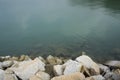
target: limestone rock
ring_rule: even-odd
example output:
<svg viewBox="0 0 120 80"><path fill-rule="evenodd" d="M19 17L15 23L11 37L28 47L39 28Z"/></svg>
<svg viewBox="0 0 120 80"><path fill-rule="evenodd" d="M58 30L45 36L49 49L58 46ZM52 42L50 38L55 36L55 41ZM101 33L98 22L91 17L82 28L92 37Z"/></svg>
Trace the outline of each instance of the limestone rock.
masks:
<svg viewBox="0 0 120 80"><path fill-rule="evenodd" d="M70 60L66 62L63 66L65 66L64 75L73 73L77 72L81 72L83 68L83 64L75 61Z"/></svg>
<svg viewBox="0 0 120 80"><path fill-rule="evenodd" d="M3 78L4 74L4 71L0 69L0 80L4 80L4 76Z"/></svg>
<svg viewBox="0 0 120 80"><path fill-rule="evenodd" d="M68 75L64 75L52 78L51 80L84 80L85 78L85 77L82 73L78 72L74 73Z"/></svg>
<svg viewBox="0 0 120 80"><path fill-rule="evenodd" d="M63 61L61 61L63 60L56 57L56 64L60 64L58 65L62 64Z"/></svg>
<svg viewBox="0 0 120 80"><path fill-rule="evenodd" d="M0 56L0 59L1 61L8 60L12 57L8 55L9 56Z"/></svg>
<svg viewBox="0 0 120 80"><path fill-rule="evenodd" d="M20 62L11 67L10 69L13 70L18 77L24 80L28 80L30 76L34 75L34 74L40 70L41 71L45 71L45 65L40 59L36 58L36 59L30 61L26 61Z"/></svg>
<svg viewBox="0 0 120 80"><path fill-rule="evenodd" d="M5 74L4 76L4 80L18 80L15 74Z"/></svg>
<svg viewBox="0 0 120 80"><path fill-rule="evenodd" d="M50 55L47 57L47 62L52 65L58 64L62 64L62 60L57 57L54 57Z"/></svg>
<svg viewBox="0 0 120 80"><path fill-rule="evenodd" d="M5 72L7 74L14 74L14 72L12 70L8 69L6 69Z"/></svg>
<svg viewBox="0 0 120 80"><path fill-rule="evenodd" d="M53 67L55 75L58 76L62 75L63 73L63 66L61 65L54 65L54 69Z"/></svg>
<svg viewBox="0 0 120 80"><path fill-rule="evenodd" d="M38 77L39 76L34 75L32 76L31 76L29 80L43 80Z"/></svg>
<svg viewBox="0 0 120 80"><path fill-rule="evenodd" d="M105 80L105 78L104 77L100 75L95 75L97 76L92 76L85 79L86 80Z"/></svg>
<svg viewBox="0 0 120 80"><path fill-rule="evenodd" d="M4 64L1 62L0 63L0 69L3 69L2 65Z"/></svg>
<svg viewBox="0 0 120 80"><path fill-rule="evenodd" d="M80 57L76 58L76 62L77 61L81 63L86 67L89 69L92 69L92 72L94 69L95 72L93 73L100 74L100 69L98 65L89 57L86 55L81 55L83 56L78 56Z"/></svg>
<svg viewBox="0 0 120 80"><path fill-rule="evenodd" d="M111 66L119 67L120 69L120 61L109 61L105 63L106 65Z"/></svg>
<svg viewBox="0 0 120 80"><path fill-rule="evenodd" d="M18 57L13 56L10 60L13 60L18 61L19 60Z"/></svg>
<svg viewBox="0 0 120 80"><path fill-rule="evenodd" d="M44 72L39 71L39 72L36 73L36 76L40 78L42 80L50 80L50 75Z"/></svg>
<svg viewBox="0 0 120 80"><path fill-rule="evenodd" d="M29 56L25 55L21 55L19 59L19 61L24 61L31 60L31 58Z"/></svg>
<svg viewBox="0 0 120 80"><path fill-rule="evenodd" d="M35 75L31 76L29 80L50 80L50 78L49 74L48 74L44 72L39 71L39 73L38 71Z"/></svg>
<svg viewBox="0 0 120 80"><path fill-rule="evenodd" d="M113 80L120 80L120 74L112 72L109 72L104 75L104 76L106 80L110 80L108 79Z"/></svg>
<svg viewBox="0 0 120 80"><path fill-rule="evenodd" d="M2 65L4 67L2 68L7 68L13 65L13 61L4 61Z"/></svg>
<svg viewBox="0 0 120 80"><path fill-rule="evenodd" d="M47 57L47 62L52 65L56 64L56 61L54 57L50 55Z"/></svg>
<svg viewBox="0 0 120 80"><path fill-rule="evenodd" d="M105 66L101 64L98 64L102 74L110 72L110 71L109 67Z"/></svg>
<svg viewBox="0 0 120 80"><path fill-rule="evenodd" d="M43 57L39 56L38 58L43 62L46 63L46 61Z"/></svg>

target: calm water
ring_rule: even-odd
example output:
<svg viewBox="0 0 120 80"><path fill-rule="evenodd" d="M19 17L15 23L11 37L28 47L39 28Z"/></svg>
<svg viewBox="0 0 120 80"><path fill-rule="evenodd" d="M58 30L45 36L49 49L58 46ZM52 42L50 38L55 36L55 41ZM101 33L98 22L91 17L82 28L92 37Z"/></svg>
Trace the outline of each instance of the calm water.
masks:
<svg viewBox="0 0 120 80"><path fill-rule="evenodd" d="M79 55L81 51L86 51L89 56L96 57L96 59L106 58L104 59L120 59L120 1L118 0L33 0L0 0L0 55L12 55L29 54L34 56L41 55L49 55L47 54L58 55L71 56L73 57Z"/></svg>

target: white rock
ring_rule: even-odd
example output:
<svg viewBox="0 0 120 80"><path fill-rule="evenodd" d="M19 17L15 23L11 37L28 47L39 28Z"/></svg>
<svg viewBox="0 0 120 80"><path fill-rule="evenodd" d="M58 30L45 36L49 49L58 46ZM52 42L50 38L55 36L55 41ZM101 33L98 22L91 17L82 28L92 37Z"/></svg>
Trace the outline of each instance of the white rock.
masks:
<svg viewBox="0 0 120 80"><path fill-rule="evenodd" d="M97 76L92 76L85 79L86 80L105 80L105 78L104 77L100 75L95 75Z"/></svg>
<svg viewBox="0 0 120 80"><path fill-rule="evenodd" d="M105 63L106 65L119 67L120 69L120 61L109 61Z"/></svg>
<svg viewBox="0 0 120 80"><path fill-rule="evenodd" d="M34 75L32 76L31 76L29 80L43 80L41 79L35 75Z"/></svg>
<svg viewBox="0 0 120 80"><path fill-rule="evenodd" d="M76 61L80 62L81 63L86 67L89 69L94 69L94 70L98 75L100 72L99 66L91 59L91 58L86 55L83 55L81 56L77 58L76 57Z"/></svg>
<svg viewBox="0 0 120 80"><path fill-rule="evenodd" d="M84 80L85 78L85 77L82 73L78 72L74 73L68 75L64 75L52 78L51 80Z"/></svg>
<svg viewBox="0 0 120 80"><path fill-rule="evenodd" d="M54 65L54 67L53 68L56 75L57 76L59 76L63 74L63 66L61 65Z"/></svg>
<svg viewBox="0 0 120 80"><path fill-rule="evenodd" d="M41 71L45 71L45 65L40 59L36 58L36 59L30 61L26 61L20 62L16 64L15 64L9 69L13 70L18 77L24 80L28 80L30 76L34 75L34 74L40 70Z"/></svg>
<svg viewBox="0 0 120 80"><path fill-rule="evenodd" d="M4 74L5 74L3 70L0 69L0 80L4 80Z"/></svg>
<svg viewBox="0 0 120 80"><path fill-rule="evenodd" d="M101 64L98 64L100 69L104 72L106 73L111 71L110 70L109 67L105 66Z"/></svg>
<svg viewBox="0 0 120 80"><path fill-rule="evenodd" d="M46 63L45 59L43 57L39 56L38 58L45 63Z"/></svg>
<svg viewBox="0 0 120 80"><path fill-rule="evenodd" d="M47 58L47 62L52 65L56 64L56 60L55 57L54 57L51 55L50 54Z"/></svg>
<svg viewBox="0 0 120 80"><path fill-rule="evenodd" d="M15 74L5 74L4 76L4 80L18 80Z"/></svg>
<svg viewBox="0 0 120 80"><path fill-rule="evenodd" d="M4 68L2 67L3 63L1 61L0 64L0 69Z"/></svg>
<svg viewBox="0 0 120 80"><path fill-rule="evenodd" d="M63 66L66 66L64 71L64 75L70 74L73 73L82 71L83 67L83 64L75 61L70 60L66 62Z"/></svg>
<svg viewBox="0 0 120 80"><path fill-rule="evenodd" d="M112 72L109 72L104 75L104 76L106 80L112 79L113 80L120 80L120 74Z"/></svg>
<svg viewBox="0 0 120 80"><path fill-rule="evenodd" d="M95 76L92 77L96 80L105 80L105 78L103 76L99 75Z"/></svg>
<svg viewBox="0 0 120 80"><path fill-rule="evenodd" d="M35 75L31 76L29 80L50 80L50 78L49 74L48 74L44 72L39 71L39 73L38 71Z"/></svg>
<svg viewBox="0 0 120 80"><path fill-rule="evenodd" d="M4 61L2 65L4 67L9 67L13 65L13 61Z"/></svg>
<svg viewBox="0 0 120 80"><path fill-rule="evenodd" d="M50 75L44 72L39 71L39 72L36 73L36 76L40 78L42 80L50 80Z"/></svg>

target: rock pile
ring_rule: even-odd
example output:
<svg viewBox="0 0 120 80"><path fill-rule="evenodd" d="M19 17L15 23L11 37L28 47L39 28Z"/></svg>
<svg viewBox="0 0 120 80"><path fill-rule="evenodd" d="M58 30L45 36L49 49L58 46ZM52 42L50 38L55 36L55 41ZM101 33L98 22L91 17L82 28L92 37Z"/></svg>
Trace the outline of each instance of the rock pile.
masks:
<svg viewBox="0 0 120 80"><path fill-rule="evenodd" d="M120 61L109 61L103 64L100 64L93 61L89 56L85 55L80 56L75 59L75 60L70 59L66 59L59 57L54 57L50 55L45 59L44 58L40 56L33 59L26 55L23 55L19 57L4 56L6 57L0 57L0 80L120 80Z"/></svg>

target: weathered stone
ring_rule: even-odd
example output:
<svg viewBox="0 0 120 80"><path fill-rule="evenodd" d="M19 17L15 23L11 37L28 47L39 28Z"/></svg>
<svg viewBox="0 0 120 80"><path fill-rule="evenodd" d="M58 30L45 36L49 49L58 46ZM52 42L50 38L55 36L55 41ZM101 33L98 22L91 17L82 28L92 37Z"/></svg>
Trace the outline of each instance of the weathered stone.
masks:
<svg viewBox="0 0 120 80"><path fill-rule="evenodd" d="M56 76L59 76L63 74L63 66L61 65L54 65L54 72Z"/></svg>
<svg viewBox="0 0 120 80"><path fill-rule="evenodd" d="M4 80L18 80L15 74L4 74Z"/></svg>
<svg viewBox="0 0 120 80"><path fill-rule="evenodd" d="M36 73L36 76L40 78L42 80L50 80L50 75L44 72L39 71L39 72Z"/></svg>
<svg viewBox="0 0 120 80"><path fill-rule="evenodd" d="M98 64L100 69L101 74L104 75L106 73L110 72L110 71L109 67L102 65L103 64Z"/></svg>
<svg viewBox="0 0 120 80"><path fill-rule="evenodd" d="M39 71L39 73L38 71L35 75L31 76L29 80L50 80L50 78L49 74L48 74L44 72Z"/></svg>
<svg viewBox="0 0 120 80"><path fill-rule="evenodd" d="M61 65L63 61L61 61L63 60L56 57L56 64L60 65L60 63Z"/></svg>
<svg viewBox="0 0 120 80"><path fill-rule="evenodd" d="M0 64L0 69L3 69L3 65L2 67L3 63L1 61Z"/></svg>
<svg viewBox="0 0 120 80"><path fill-rule="evenodd" d="M75 61L70 60L66 62L63 66L65 66L64 75L73 73L77 72L81 72L83 68L83 64Z"/></svg>
<svg viewBox="0 0 120 80"><path fill-rule="evenodd" d="M0 69L0 80L4 80L4 71Z"/></svg>
<svg viewBox="0 0 120 80"><path fill-rule="evenodd" d="M3 61L8 60L12 57L8 56L0 56L0 61Z"/></svg>
<svg viewBox="0 0 120 80"><path fill-rule="evenodd" d="M120 61L107 61L105 64L109 66L113 66L118 67L120 68Z"/></svg>
<svg viewBox="0 0 120 80"><path fill-rule="evenodd" d="M27 61L32 59L28 56L26 55L21 55L19 59L19 61Z"/></svg>
<svg viewBox="0 0 120 80"><path fill-rule="evenodd" d="M18 77L24 80L28 80L30 76L34 75L37 71L38 73L38 70L43 71L45 71L45 65L40 59L36 58L36 59L29 61L25 61L17 63L16 66L13 67L13 66L9 69L13 70Z"/></svg>
<svg viewBox="0 0 120 80"><path fill-rule="evenodd" d="M43 80L38 77L38 76L34 75L30 77L29 80Z"/></svg>
<svg viewBox="0 0 120 80"><path fill-rule="evenodd" d="M10 69L6 69L5 72L7 74L13 74L14 72Z"/></svg>
<svg viewBox="0 0 120 80"><path fill-rule="evenodd" d="M11 59L11 60L15 60L18 61L20 59L17 57L13 56Z"/></svg>
<svg viewBox="0 0 120 80"><path fill-rule="evenodd" d="M4 67L2 68L7 68L13 65L13 61L4 61L2 65Z"/></svg>
<svg viewBox="0 0 120 80"><path fill-rule="evenodd" d="M52 65L56 64L56 61L54 57L50 55L47 57L47 62Z"/></svg>
<svg viewBox="0 0 120 80"><path fill-rule="evenodd" d="M82 73L78 72L74 73L68 75L64 75L52 78L51 80L84 80L85 78L85 77Z"/></svg>
<svg viewBox="0 0 120 80"><path fill-rule="evenodd" d="M46 61L43 57L39 56L38 58L43 62L46 63Z"/></svg>
<svg viewBox="0 0 120 80"><path fill-rule="evenodd" d="M120 80L120 73L118 72L109 72L104 75L104 76L106 80L110 80L108 79L115 80Z"/></svg>
<svg viewBox="0 0 120 80"><path fill-rule="evenodd" d="M83 64L86 68L91 69L92 69L92 72L94 69L95 72L93 73L100 74L100 69L98 65L89 57L87 55L83 55L81 56L77 58L76 57L76 61L77 61Z"/></svg>
<svg viewBox="0 0 120 80"><path fill-rule="evenodd" d="M92 76L85 79L86 80L105 80L105 78L104 77L100 75L95 75L97 76Z"/></svg>

